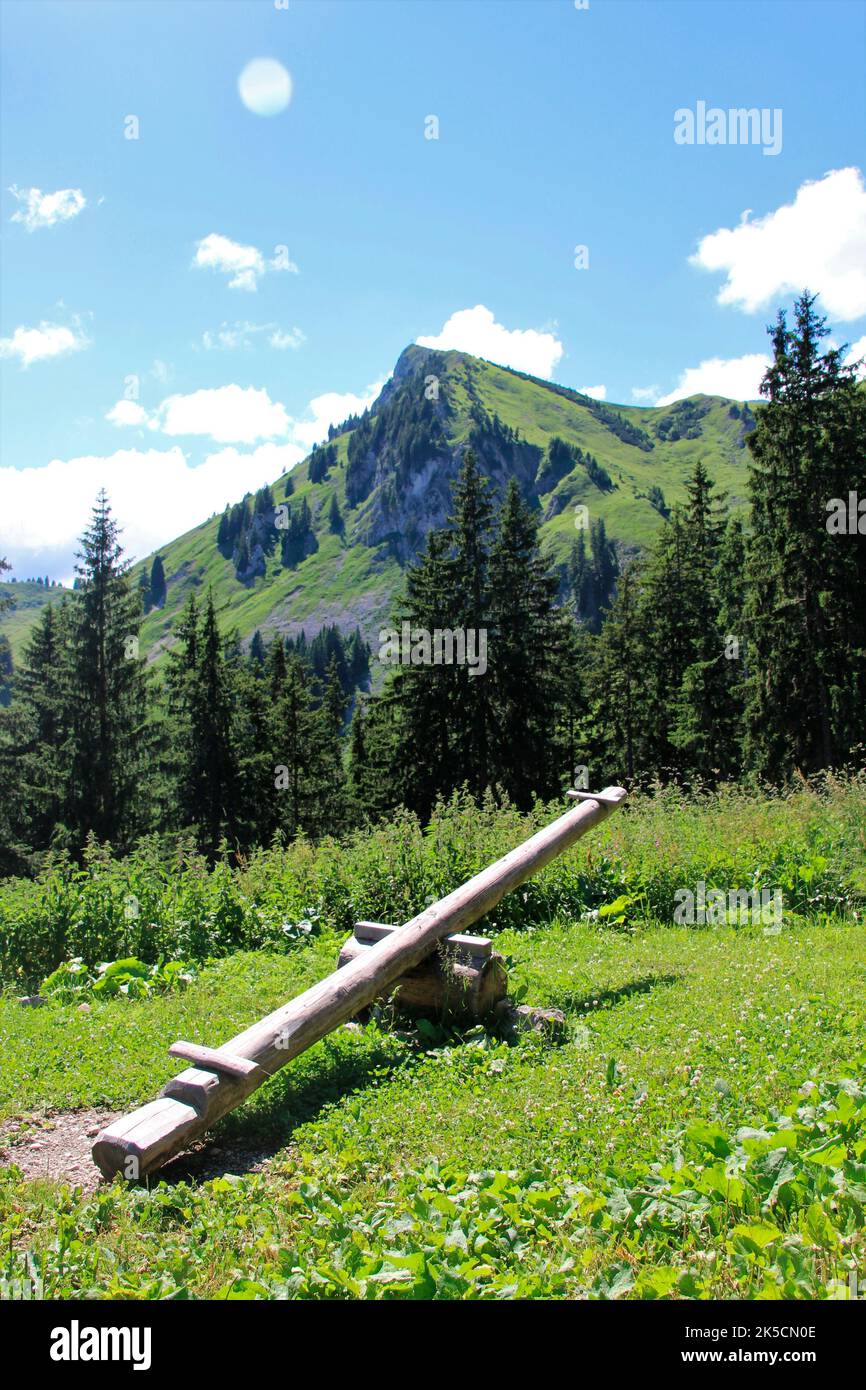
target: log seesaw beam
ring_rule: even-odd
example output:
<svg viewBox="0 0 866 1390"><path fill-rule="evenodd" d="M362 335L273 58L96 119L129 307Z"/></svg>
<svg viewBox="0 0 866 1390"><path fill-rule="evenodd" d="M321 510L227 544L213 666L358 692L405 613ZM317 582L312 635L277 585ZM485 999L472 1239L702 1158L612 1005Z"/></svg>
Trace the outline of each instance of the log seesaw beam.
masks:
<svg viewBox="0 0 866 1390"><path fill-rule="evenodd" d="M462 931L490 912L500 900L612 814L628 794L622 787L607 787L596 797L582 793L577 805L500 859L330 975L220 1047L212 1050L191 1044L174 1044L174 1053L199 1061L168 1082L159 1098L108 1125L97 1137L91 1153L104 1176L139 1180L159 1168L246 1099L269 1076L377 998L391 984L431 953L442 938Z"/></svg>

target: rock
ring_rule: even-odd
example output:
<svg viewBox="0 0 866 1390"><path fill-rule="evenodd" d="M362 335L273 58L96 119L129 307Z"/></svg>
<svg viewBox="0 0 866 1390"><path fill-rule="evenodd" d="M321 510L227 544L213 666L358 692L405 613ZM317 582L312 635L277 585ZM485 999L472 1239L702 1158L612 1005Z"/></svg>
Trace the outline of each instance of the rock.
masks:
<svg viewBox="0 0 866 1390"><path fill-rule="evenodd" d="M567 1024L565 1016L560 1009L545 1009L522 1005L517 1006L507 997L496 1006L495 1014L497 1022L509 1033L536 1032L555 1042L563 1041L567 1035Z"/></svg>
<svg viewBox="0 0 866 1390"><path fill-rule="evenodd" d="M84 1014L89 1014L91 1011L91 1006L86 1003L80 1003L77 1008L77 1012Z"/></svg>
<svg viewBox="0 0 866 1390"><path fill-rule="evenodd" d="M36 995L24 996L18 998L18 1002L21 1006L28 1007L38 1007L46 1004L48 1000L37 994Z"/></svg>

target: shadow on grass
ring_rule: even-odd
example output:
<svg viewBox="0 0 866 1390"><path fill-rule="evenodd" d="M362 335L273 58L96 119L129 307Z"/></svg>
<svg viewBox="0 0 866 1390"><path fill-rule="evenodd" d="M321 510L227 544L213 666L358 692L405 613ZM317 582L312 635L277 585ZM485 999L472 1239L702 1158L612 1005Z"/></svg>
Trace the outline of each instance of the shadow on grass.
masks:
<svg viewBox="0 0 866 1390"><path fill-rule="evenodd" d="M171 1161L153 1177L152 1182L203 1182L222 1175L239 1175L257 1170L271 1157L290 1143L297 1128L320 1116L323 1110L401 1068L409 1054L391 1038L366 1034L342 1035L338 1040L327 1039L289 1063L236 1111L223 1118L198 1144Z"/></svg>
<svg viewBox="0 0 866 1390"><path fill-rule="evenodd" d="M684 977L680 975L670 974L661 975L656 974L646 976L618 987L587 994L579 994L574 990L552 991L551 1004L567 1013L585 1014L619 1004L636 995L645 994L657 988L676 984Z"/></svg>
<svg viewBox="0 0 866 1390"><path fill-rule="evenodd" d="M296 1129L319 1117L325 1109L397 1072L409 1059L445 1042L459 1046L461 1033L440 1029L441 1036L407 1048L397 1037L372 1028L358 1033L337 1032L291 1062L236 1111L225 1117L198 1144L166 1165L151 1181L200 1183L223 1175L240 1175L258 1170L274 1155L291 1143ZM580 1015L625 1002L628 998L679 982L680 975L649 975L619 987L582 996L571 990L554 993L547 1003L569 1014ZM502 1040L519 1042L519 1037Z"/></svg>

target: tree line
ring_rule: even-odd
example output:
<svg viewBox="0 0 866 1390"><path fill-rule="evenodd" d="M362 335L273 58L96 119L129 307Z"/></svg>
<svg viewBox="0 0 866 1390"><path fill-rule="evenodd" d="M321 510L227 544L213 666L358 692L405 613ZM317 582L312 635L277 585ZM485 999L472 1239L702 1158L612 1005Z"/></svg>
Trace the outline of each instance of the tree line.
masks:
<svg viewBox="0 0 866 1390"><path fill-rule="evenodd" d="M748 507L733 509L699 460L691 469L684 503L670 508L654 544L620 568L599 521L578 536L569 564L570 587L563 603L561 574L540 548L538 513L513 480L498 498L471 447L466 447L447 525L429 532L421 556L407 568L393 614L394 629L408 632L411 650L394 665L383 648L370 654L361 636L324 629L314 640L254 637L249 653L221 627L211 594L189 599L161 674L154 674L137 650L143 591L133 588L107 500L101 496L83 541L74 594L43 610L16 678L15 699L0 715L0 827L6 872L29 867L50 846L79 852L89 834L126 848L142 833L190 833L205 853L239 852L282 836L336 834L405 806L426 818L439 798L466 784L477 798L496 789L521 807L560 793L577 773L590 787L649 779L716 784L749 775L777 783L862 759L866 727L866 496L860 509L866 441L866 394L840 349L822 347L828 330L805 293L796 303L793 327L781 312L772 332L773 356L748 442ZM430 635L484 634L485 669L459 659L430 660ZM150 593L165 579L151 570Z"/></svg>

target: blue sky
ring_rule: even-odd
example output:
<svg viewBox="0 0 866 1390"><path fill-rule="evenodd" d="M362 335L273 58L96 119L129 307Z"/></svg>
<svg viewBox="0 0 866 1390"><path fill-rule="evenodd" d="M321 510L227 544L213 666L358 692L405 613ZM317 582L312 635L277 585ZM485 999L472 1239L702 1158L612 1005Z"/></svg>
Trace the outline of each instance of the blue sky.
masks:
<svg viewBox="0 0 866 1390"><path fill-rule="evenodd" d="M291 0L86 0L2 0L2 234L0 546L19 574L70 575L73 546L101 482L113 498L131 553L142 555L301 458L329 424L367 402L407 343L425 338L509 363L622 403L652 403L701 389L753 396L766 346L765 325L803 283L819 292L837 338L866 350L866 123L866 5L853 0L792 3L593 0L583 10L568 0ZM677 143L674 129L701 101L710 110L765 109L769 124L757 143ZM278 115L258 115L241 102L237 78L257 58L276 59L291 76L291 101Z"/></svg>

